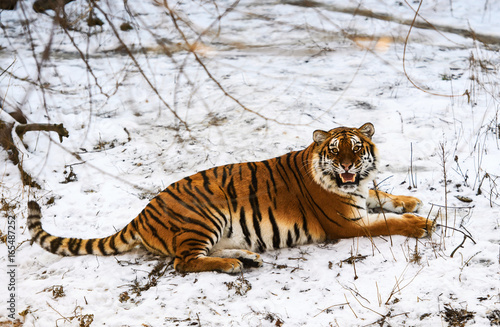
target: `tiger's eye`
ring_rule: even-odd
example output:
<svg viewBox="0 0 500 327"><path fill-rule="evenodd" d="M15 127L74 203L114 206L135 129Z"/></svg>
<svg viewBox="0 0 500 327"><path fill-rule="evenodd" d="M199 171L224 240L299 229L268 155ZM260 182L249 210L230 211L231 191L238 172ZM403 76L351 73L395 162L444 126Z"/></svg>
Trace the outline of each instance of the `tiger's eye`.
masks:
<svg viewBox="0 0 500 327"><path fill-rule="evenodd" d="M361 146L357 145L355 147L354 145L353 151L356 152L360 151L361 150Z"/></svg>
<svg viewBox="0 0 500 327"><path fill-rule="evenodd" d="M332 149L331 152L335 155L337 155L339 152L340 151L336 148Z"/></svg>

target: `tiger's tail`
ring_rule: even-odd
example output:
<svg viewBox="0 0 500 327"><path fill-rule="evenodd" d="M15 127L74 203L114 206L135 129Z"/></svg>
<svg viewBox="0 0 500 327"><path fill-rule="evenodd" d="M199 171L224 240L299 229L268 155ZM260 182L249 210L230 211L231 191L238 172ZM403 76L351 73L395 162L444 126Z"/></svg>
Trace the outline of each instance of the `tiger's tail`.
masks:
<svg viewBox="0 0 500 327"><path fill-rule="evenodd" d="M42 227L41 220L41 210L39 204L33 200L28 203L28 211L27 226L32 237L32 241L38 244L44 249L52 253L64 256L71 256L92 254L105 256L109 255L113 255L129 251L137 245L142 243L140 238L132 222L126 226L120 231L108 237L92 239L68 238L54 236L45 231Z"/></svg>

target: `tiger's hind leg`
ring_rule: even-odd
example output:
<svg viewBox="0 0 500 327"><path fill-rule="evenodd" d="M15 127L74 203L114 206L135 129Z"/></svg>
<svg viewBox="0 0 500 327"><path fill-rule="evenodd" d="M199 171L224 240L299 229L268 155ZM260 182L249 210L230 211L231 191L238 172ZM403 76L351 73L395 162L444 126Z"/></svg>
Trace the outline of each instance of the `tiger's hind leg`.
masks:
<svg viewBox="0 0 500 327"><path fill-rule="evenodd" d="M241 249L225 249L221 250L217 250L210 254L214 257L225 258L233 258L237 259L242 262L245 268L261 267L263 263L262 259L259 254L249 251Z"/></svg>
<svg viewBox="0 0 500 327"><path fill-rule="evenodd" d="M260 258L257 254L244 250L216 250L212 251L213 246L218 243L207 236L203 236L192 231L177 234L173 239L175 243L174 247L175 251L173 254L174 258L174 270L185 273L190 272L215 271L227 273L237 273L241 272L245 264L250 264L258 265Z"/></svg>
<svg viewBox="0 0 500 327"><path fill-rule="evenodd" d="M422 205L422 201L415 197L409 196L398 195L394 195L378 190L369 190L369 196L366 202L369 209L374 209L381 208L388 211L398 213L418 212Z"/></svg>

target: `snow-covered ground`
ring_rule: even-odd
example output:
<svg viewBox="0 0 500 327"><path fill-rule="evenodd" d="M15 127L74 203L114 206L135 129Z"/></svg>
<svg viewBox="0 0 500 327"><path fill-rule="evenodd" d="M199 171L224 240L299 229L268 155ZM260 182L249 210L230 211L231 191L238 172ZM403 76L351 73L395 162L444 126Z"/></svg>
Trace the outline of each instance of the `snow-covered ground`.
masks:
<svg viewBox="0 0 500 327"><path fill-rule="evenodd" d="M41 189L22 187L19 172L0 148L0 191L1 195L0 232L8 234L8 215L16 218L16 319L28 326L484 326L500 325L500 198L499 46L457 34L461 30L472 30L479 35L500 36L499 1L423 1L417 22L428 21L438 29L413 28L404 44L419 2L377 0L312 2L261 1L168 1L168 6L176 15L180 34L163 2L98 1L94 13L105 25L87 28L88 2L77 0L65 6L72 27L65 32L52 21L53 11L37 15L31 8L32 1L22 1L15 11L1 12L0 65L0 96L9 108L20 107L31 123L63 123L70 135L60 144L57 135L31 132L24 136L23 167L41 185ZM457 230L440 228L429 238L417 240L403 237L345 239L333 244L319 244L263 253L264 266L236 276L215 273L179 274L164 260L141 249L116 257L59 257L30 244L25 220L27 200L36 199L42 204L44 228L56 235L88 238L106 236L126 225L148 202L151 197L171 183L200 170L229 163L267 159L311 144L314 129L329 129L344 125L357 127L368 121L374 123L381 160L379 179L381 190L420 197L426 205L420 214L434 216L441 210L441 223ZM9 268L6 244L0 243L0 326L9 326L8 296ZM126 33L118 27L126 21L134 28ZM198 57L187 51L183 36L189 41ZM51 43L49 60L43 61L42 54ZM380 17L398 18L397 23L368 16ZM461 202L456 196L469 198L472 202ZM446 196L443 164L446 171Z"/></svg>

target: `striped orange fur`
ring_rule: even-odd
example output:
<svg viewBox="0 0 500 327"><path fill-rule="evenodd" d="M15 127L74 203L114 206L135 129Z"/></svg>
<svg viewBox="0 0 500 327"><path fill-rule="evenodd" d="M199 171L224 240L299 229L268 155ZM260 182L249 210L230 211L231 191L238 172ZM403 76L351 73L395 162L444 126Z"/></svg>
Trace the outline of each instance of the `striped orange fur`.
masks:
<svg viewBox="0 0 500 327"><path fill-rule="evenodd" d="M181 272L216 271L231 273L239 272L244 266L257 267L262 265L262 260L257 252L341 238L398 234L413 237L422 237L433 228L432 222L412 213L420 208L421 202L417 198L406 196L397 196L369 189L377 169L377 151L372 139L374 128L370 122L358 128L339 127L328 131L315 131L313 135L314 142L303 150L291 152L279 157L263 161L226 165L199 172L172 184L151 200L141 213L120 231L106 238L90 239L66 238L51 235L42 229L40 207L34 200L28 203L28 226L34 242L52 253L69 256L89 254L102 255L113 255L125 252L140 244L153 253L173 257L175 269ZM393 213L373 214L368 211L374 207L380 207Z"/></svg>

